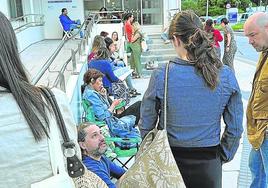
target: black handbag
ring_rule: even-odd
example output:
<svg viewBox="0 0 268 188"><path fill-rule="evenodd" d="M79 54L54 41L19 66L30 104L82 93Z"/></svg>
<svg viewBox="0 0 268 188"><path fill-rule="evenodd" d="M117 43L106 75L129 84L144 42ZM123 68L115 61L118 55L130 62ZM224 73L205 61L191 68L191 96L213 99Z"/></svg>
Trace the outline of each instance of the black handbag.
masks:
<svg viewBox="0 0 268 188"><path fill-rule="evenodd" d="M57 124L60 130L63 140L64 141L62 145L64 149L64 156L66 157L67 161L67 167L68 175L72 178L76 178L82 176L85 172L85 168L79 158L77 157L74 142L70 140L63 118L56 100L55 96L52 91L48 88L44 87L40 87L44 97L45 97L51 106L53 111L56 118Z"/></svg>

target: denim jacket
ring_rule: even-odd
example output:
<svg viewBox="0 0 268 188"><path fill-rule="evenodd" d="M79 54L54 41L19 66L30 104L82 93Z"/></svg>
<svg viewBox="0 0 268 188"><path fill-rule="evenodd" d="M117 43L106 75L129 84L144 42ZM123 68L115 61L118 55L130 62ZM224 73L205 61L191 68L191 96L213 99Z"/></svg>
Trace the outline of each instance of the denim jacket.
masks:
<svg viewBox="0 0 268 188"><path fill-rule="evenodd" d="M124 116L120 118L115 117L108 109L110 105L107 99L93 89L89 86L87 86L83 94L83 99L89 100L92 105L97 120L101 121L105 121L109 128L111 136L115 137L126 138L133 138L140 137L140 134L138 130L134 127L136 118L134 115L130 115ZM136 147L136 144L132 144L135 145Z"/></svg>
<svg viewBox="0 0 268 188"><path fill-rule="evenodd" d="M205 82L201 75L197 74L195 67L191 65L186 61L176 58L169 66L168 82L167 113L167 130L170 146L175 147L206 147L215 146L220 144L220 153L221 157L224 162L230 161L233 157L239 145L239 141L243 130L242 124L243 116L243 108L239 86L234 74L230 68L225 66L220 70L219 79L219 83L216 88L212 90L206 86ZM144 137L148 132L154 128L159 116L159 128L163 127L163 105L164 87L165 67L161 67L153 72L148 88L143 98L141 109L141 118L139 123L142 137ZM221 125L221 117L223 117L226 127L220 139Z"/></svg>

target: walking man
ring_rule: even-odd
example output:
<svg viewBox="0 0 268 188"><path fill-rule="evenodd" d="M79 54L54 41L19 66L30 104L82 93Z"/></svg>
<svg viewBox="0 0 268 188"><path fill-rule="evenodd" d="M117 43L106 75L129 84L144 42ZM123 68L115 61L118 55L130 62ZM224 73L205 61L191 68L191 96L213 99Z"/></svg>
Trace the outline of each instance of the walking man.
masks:
<svg viewBox="0 0 268 188"><path fill-rule="evenodd" d="M244 25L244 31L249 40L249 42L256 50L256 51L261 53L254 77L253 81L252 92L248 103L247 112L247 132L249 141L252 145L252 149L250 153L249 161L249 165L252 175L252 179L251 188L267 188L268 182L268 128L267 130L268 122L268 58L268 14L261 12L254 14L248 18Z"/></svg>

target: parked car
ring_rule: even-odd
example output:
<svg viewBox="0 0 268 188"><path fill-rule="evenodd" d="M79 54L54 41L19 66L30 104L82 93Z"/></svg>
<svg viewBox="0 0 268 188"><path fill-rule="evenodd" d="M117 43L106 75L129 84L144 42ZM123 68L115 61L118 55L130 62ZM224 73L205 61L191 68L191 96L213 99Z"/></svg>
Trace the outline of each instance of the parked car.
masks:
<svg viewBox="0 0 268 188"><path fill-rule="evenodd" d="M240 23L244 23L253 13L243 13L240 18Z"/></svg>
<svg viewBox="0 0 268 188"><path fill-rule="evenodd" d="M226 15L221 15L219 16L214 19L214 23L217 24L221 24L221 20L222 18L226 18Z"/></svg>

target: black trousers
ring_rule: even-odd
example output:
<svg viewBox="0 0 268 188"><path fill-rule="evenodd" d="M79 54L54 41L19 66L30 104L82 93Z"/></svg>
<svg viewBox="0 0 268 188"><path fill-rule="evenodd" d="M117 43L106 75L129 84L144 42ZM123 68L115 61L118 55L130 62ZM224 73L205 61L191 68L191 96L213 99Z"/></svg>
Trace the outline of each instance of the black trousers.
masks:
<svg viewBox="0 0 268 188"><path fill-rule="evenodd" d="M127 115L134 115L136 118L135 125L137 125L139 121L140 117L140 111L141 101L138 101L136 102L127 108L120 114L116 114L115 116L119 118L120 118Z"/></svg>
<svg viewBox="0 0 268 188"><path fill-rule="evenodd" d="M222 164L218 150L218 145L213 147L203 148L185 148L171 147L172 151L178 167L182 175L185 184L187 188L222 188Z"/></svg>

